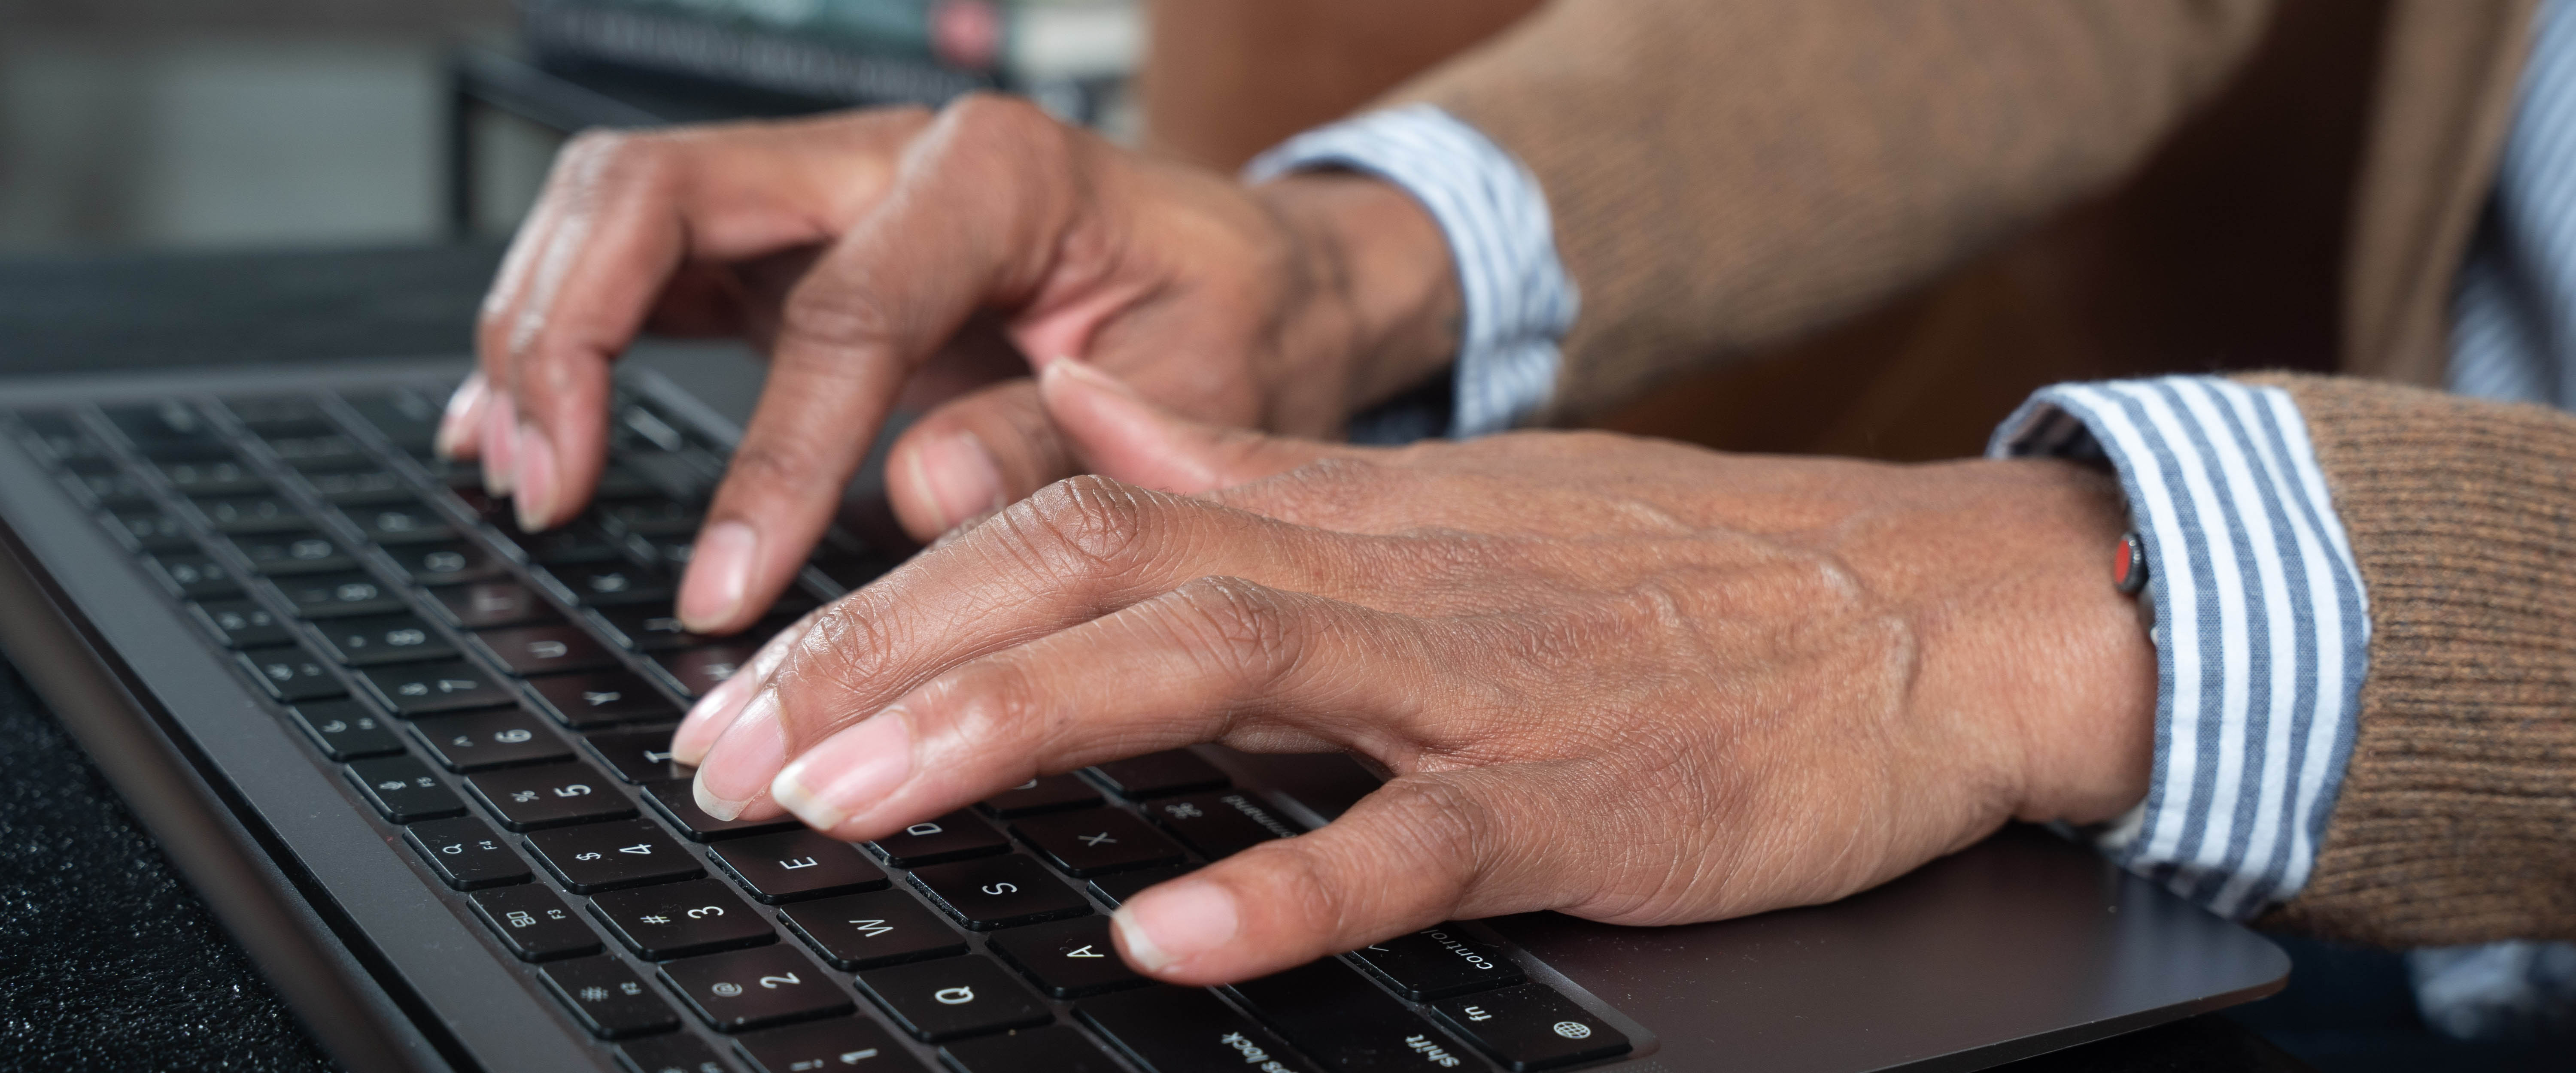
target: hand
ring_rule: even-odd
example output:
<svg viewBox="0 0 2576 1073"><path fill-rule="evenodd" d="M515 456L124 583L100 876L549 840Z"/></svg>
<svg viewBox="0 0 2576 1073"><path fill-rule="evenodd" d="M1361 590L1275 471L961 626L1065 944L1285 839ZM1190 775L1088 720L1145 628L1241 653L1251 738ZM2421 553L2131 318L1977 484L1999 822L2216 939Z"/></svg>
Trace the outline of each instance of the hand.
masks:
<svg viewBox="0 0 2576 1073"><path fill-rule="evenodd" d="M1129 154L1012 99L972 96L934 116L917 109L858 112L806 121L583 135L566 149L490 292L479 331L480 371L452 400L439 445L450 457L481 457L491 491L513 493L522 526L538 530L578 513L603 468L609 365L640 330L748 336L772 359L765 394L710 509L679 597L679 617L695 631L724 632L749 624L792 579L901 391L928 402L978 388L926 415L892 448L888 493L905 527L923 539L1075 471L1026 378L991 384L1021 360L1080 355L1118 372L1155 398L1205 420L1313 434L1333 432L1351 411L1432 374L1450 352L1456 290L1445 243L1427 215L1393 186L1350 175L1302 176L1250 190L1221 175Z"/></svg>
<svg viewBox="0 0 2576 1073"><path fill-rule="evenodd" d="M1206 740L1254 751L1353 750L1394 776L1327 828L1250 850L1133 897L1113 917L1122 952L1139 969L1175 983L1212 985L1273 971L1446 919L1549 909L1627 925L1696 921L1839 899L1977 841L2010 818L2100 821L2144 797L2152 752L2154 656L2129 600L2112 592L2106 561L2122 525L2109 478L2055 461L1971 461L1919 466L1745 456L1602 434L1520 434L1388 451L1335 447L1182 423L1081 362L1060 362L1042 374L1046 407L1097 475L1061 482L950 539L784 635L688 717L674 742L711 814L772 816L785 807L831 838L871 840L1042 774Z"/></svg>

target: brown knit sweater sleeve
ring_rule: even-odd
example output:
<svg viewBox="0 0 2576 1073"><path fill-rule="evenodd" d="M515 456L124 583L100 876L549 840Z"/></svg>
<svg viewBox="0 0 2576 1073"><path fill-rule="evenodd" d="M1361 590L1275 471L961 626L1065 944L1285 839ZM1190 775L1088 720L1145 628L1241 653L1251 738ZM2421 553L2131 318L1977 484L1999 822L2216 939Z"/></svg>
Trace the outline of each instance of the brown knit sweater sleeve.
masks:
<svg viewBox="0 0 2576 1073"><path fill-rule="evenodd" d="M1813 330L1929 278L2073 199L2111 184L2251 49L2269 15L2270 0L1559 0L1489 43L1397 90L1385 104L1427 99L1482 130L1532 168L1551 203L1559 251L1581 292L1582 311L1567 344L1553 418L1593 413L1685 368Z"/></svg>
<svg viewBox="0 0 2576 1073"><path fill-rule="evenodd" d="M2287 388L2301 410L2365 584L2371 629L2357 738L2314 872L2302 894L2262 920L2267 925L2344 939L2395 945L2455 944L2511 937L2576 938L2576 416L2539 407L2481 402L2408 387L2350 379L2276 376L2255 379Z"/></svg>

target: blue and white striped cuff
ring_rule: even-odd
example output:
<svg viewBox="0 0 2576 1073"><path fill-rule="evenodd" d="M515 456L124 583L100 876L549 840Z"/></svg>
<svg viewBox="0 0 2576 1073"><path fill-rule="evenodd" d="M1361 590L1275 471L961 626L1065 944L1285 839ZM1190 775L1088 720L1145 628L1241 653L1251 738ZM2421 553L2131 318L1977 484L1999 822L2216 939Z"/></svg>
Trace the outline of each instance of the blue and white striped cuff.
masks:
<svg viewBox="0 0 2576 1073"><path fill-rule="evenodd" d="M2105 460L2116 468L2147 551L2160 675L2153 783L2141 809L2103 841L2118 862L2224 915L2243 919L2296 895L2309 878L2352 749L2370 628L2363 586L2300 414L2286 391L2209 377L2178 376L2147 380L2060 385L2039 391L1996 431L1989 456L2049 456Z"/></svg>
<svg viewBox="0 0 2576 1073"><path fill-rule="evenodd" d="M1246 181L1263 181L1294 170L1338 166L1380 177L1408 191L1432 216L1447 237L1457 268L1464 308L1449 436L1461 438L1506 430L1542 410L1553 392L1561 360L1558 344L1578 313L1578 292L1557 258L1548 204L1535 176L1485 135L1433 105L1417 104L1373 113L1301 134L1256 158L1245 170Z"/></svg>

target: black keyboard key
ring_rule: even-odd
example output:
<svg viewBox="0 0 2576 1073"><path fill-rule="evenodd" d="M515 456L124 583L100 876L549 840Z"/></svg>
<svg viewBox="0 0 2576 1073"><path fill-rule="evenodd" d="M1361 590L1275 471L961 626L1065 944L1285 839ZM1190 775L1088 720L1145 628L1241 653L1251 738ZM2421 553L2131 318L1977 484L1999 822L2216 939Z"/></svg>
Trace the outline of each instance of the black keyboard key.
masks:
<svg viewBox="0 0 2576 1073"><path fill-rule="evenodd" d="M709 645L733 643L760 644L793 623L794 617L775 615L762 619L738 634L726 638L688 632L668 609L627 608L602 610L595 613L611 640L629 649L641 652L660 652Z"/></svg>
<svg viewBox="0 0 2576 1073"><path fill-rule="evenodd" d="M1232 1073L1252 1068L1271 1073L1321 1073L1317 1068L1291 1056L1275 1037L1204 990L1159 986L1087 999L1077 1005L1077 1014L1153 1073Z"/></svg>
<svg viewBox="0 0 2576 1073"><path fill-rule="evenodd" d="M836 1019L757 1031L738 1037L736 1046L760 1073L821 1073L832 1070L857 1070L872 1073L921 1073L922 1067L911 1059L890 1034L872 1022L856 1018Z"/></svg>
<svg viewBox="0 0 2576 1073"><path fill-rule="evenodd" d="M375 756L395 755L405 751L402 741L376 712L363 702L344 699L313 701L297 705L292 709L298 722L328 758L341 762Z"/></svg>
<svg viewBox="0 0 2576 1073"><path fill-rule="evenodd" d="M604 503L592 512L602 530L613 536L673 537L694 534L704 525L704 514L694 506L669 500L647 498L622 502Z"/></svg>
<svg viewBox="0 0 2576 1073"><path fill-rule="evenodd" d="M981 802L978 808L990 815L1008 819L1096 806L1104 800L1098 792L1076 775L1058 774L1040 777Z"/></svg>
<svg viewBox="0 0 2576 1073"><path fill-rule="evenodd" d="M545 571L571 599L585 606L602 607L670 604L676 594L670 578L657 570L622 562L579 565L547 566Z"/></svg>
<svg viewBox="0 0 2576 1073"><path fill-rule="evenodd" d="M238 581L224 563L198 552L174 552L150 557L144 560L148 570L172 595L187 599L200 599L238 596L242 592Z"/></svg>
<svg viewBox="0 0 2576 1073"><path fill-rule="evenodd" d="M1089 877L1127 870L1180 863L1185 858L1180 847L1128 812L1103 808L1020 819L1012 824L1012 830L1050 864L1075 877Z"/></svg>
<svg viewBox="0 0 2576 1073"><path fill-rule="evenodd" d="M1434 1013L1460 1034L1516 1072L1545 1069L1624 1054L1631 1050L1631 1043L1622 1032L1545 985L1531 984L1498 991L1449 999L1430 1004Z"/></svg>
<svg viewBox="0 0 2576 1073"><path fill-rule="evenodd" d="M745 891L761 902L773 904L885 888L890 884L884 872L850 845L808 830L796 830L729 841L710 851L709 858L736 878Z"/></svg>
<svg viewBox="0 0 2576 1073"><path fill-rule="evenodd" d="M226 399L223 404L250 432L265 437L306 436L331 434L337 431L318 403L308 398L290 395Z"/></svg>
<svg viewBox="0 0 2576 1073"><path fill-rule="evenodd" d="M601 951L602 945L594 930L582 922L555 892L543 885L529 884L479 891L470 898L478 914L518 959L534 962L589 955Z"/></svg>
<svg viewBox="0 0 2576 1073"><path fill-rule="evenodd" d="M369 540L382 545L396 545L436 541L451 541L456 532L437 511L417 501L346 507L344 512Z"/></svg>
<svg viewBox="0 0 2576 1073"><path fill-rule="evenodd" d="M1416 1015L1334 959L1327 959L1281 973L1234 985L1235 992L1257 1016L1313 1058L1342 1073L1430 1073L1469 1065L1470 1057Z"/></svg>
<svg viewBox="0 0 2576 1073"><path fill-rule="evenodd" d="M816 555L809 565L843 590L855 590L877 579L901 563L899 558L871 553L845 551L834 549Z"/></svg>
<svg viewBox="0 0 2576 1073"><path fill-rule="evenodd" d="M454 625L470 630L558 620L555 610L527 586L511 581L489 581L432 590L432 595Z"/></svg>
<svg viewBox="0 0 2576 1073"><path fill-rule="evenodd" d="M178 494L191 497L253 494L268 491L270 486L265 478L241 462L226 450L198 460L173 460L156 463L155 468Z"/></svg>
<svg viewBox="0 0 2576 1073"><path fill-rule="evenodd" d="M488 674L475 665L459 661L368 668L358 671L358 677L393 713L409 718L425 715L512 704L517 697L504 680Z"/></svg>
<svg viewBox="0 0 2576 1073"><path fill-rule="evenodd" d="M509 829L522 832L633 816L634 810L611 782L585 762L485 772L465 780L469 789Z"/></svg>
<svg viewBox="0 0 2576 1073"><path fill-rule="evenodd" d="M1149 983L1124 962L1111 939L1109 918L1097 915L1014 929L996 934L988 943L990 950L1021 969L1040 989L1057 998L1076 998Z"/></svg>
<svg viewBox="0 0 2576 1073"><path fill-rule="evenodd" d="M1085 887L1090 893L1115 907L1148 888L1181 876L1195 870L1194 866L1183 865L1121 873L1092 880Z"/></svg>
<svg viewBox="0 0 2576 1073"><path fill-rule="evenodd" d="M1209 860L1219 860L1265 841L1296 836L1300 830L1270 806L1250 794L1238 791L1154 801L1144 806L1143 812Z"/></svg>
<svg viewBox="0 0 2576 1073"><path fill-rule="evenodd" d="M776 933L764 916L746 904L719 881L694 878L686 881L605 893L592 898L591 911L623 946L646 960L664 960L770 943Z"/></svg>
<svg viewBox="0 0 2576 1073"><path fill-rule="evenodd" d="M245 535L310 531L312 521L289 501L277 495L244 495L238 496L195 498L192 503L206 518L214 531L229 535Z"/></svg>
<svg viewBox="0 0 2576 1073"><path fill-rule="evenodd" d="M317 619L384 614L409 610L408 605L390 588L370 575L358 571L270 579L300 617Z"/></svg>
<svg viewBox="0 0 2576 1073"><path fill-rule="evenodd" d="M691 878L703 874L697 862L664 835L658 825L641 819L537 832L526 837L525 844L560 882L574 892L584 894Z"/></svg>
<svg viewBox="0 0 2576 1073"><path fill-rule="evenodd" d="M645 784L645 799L685 837L693 841L704 842L793 829L801 824L793 815L785 814L765 819L738 818L731 820L720 820L707 813L696 804L690 781L668 781Z"/></svg>
<svg viewBox="0 0 2576 1073"><path fill-rule="evenodd" d="M941 1049L945 1061L961 1073L1118 1073L1120 1068L1095 1045L1070 1026L1051 1025L980 1038L951 1042Z"/></svg>
<svg viewBox="0 0 2576 1073"><path fill-rule="evenodd" d="M578 627L559 622L551 624L522 626L477 631L470 635L478 646L517 676L601 669L616 666L615 657Z"/></svg>
<svg viewBox="0 0 2576 1073"><path fill-rule="evenodd" d="M410 389L345 395L346 402L398 449L424 459L432 458L436 428L444 409L444 401Z"/></svg>
<svg viewBox="0 0 2576 1073"><path fill-rule="evenodd" d="M340 680L331 673L326 664L299 646L287 646L249 650L237 654L237 659L245 669L264 686L274 700L290 704L346 694Z"/></svg>
<svg viewBox="0 0 2576 1073"><path fill-rule="evenodd" d="M403 824L463 814L466 810L463 800L439 781L426 765L405 755L355 761L343 769L348 779L359 788L370 804L389 822Z"/></svg>
<svg viewBox="0 0 2576 1073"><path fill-rule="evenodd" d="M678 1016L623 963L613 958L598 957L561 962L541 967L541 973L557 996L569 1006L592 1034L606 1040L671 1031L679 1025Z"/></svg>
<svg viewBox="0 0 2576 1073"><path fill-rule="evenodd" d="M189 605L190 614L204 627L223 640L227 646L239 649L287 644L295 639L292 629L277 619L265 606L249 599L199 602Z"/></svg>
<svg viewBox="0 0 2576 1073"><path fill-rule="evenodd" d="M994 930L1091 913L1090 903L1049 874L1044 866L1029 857L1015 854L913 869L910 879L961 924L975 930Z"/></svg>
<svg viewBox="0 0 2576 1073"><path fill-rule="evenodd" d="M254 572L271 577L346 572L358 570L357 559L332 538L308 531L298 531L238 537L233 541L235 547L251 564Z"/></svg>
<svg viewBox="0 0 2576 1073"><path fill-rule="evenodd" d="M515 851L484 821L468 816L419 823L406 828L406 839L448 886L461 891L529 882L533 873Z"/></svg>
<svg viewBox="0 0 2576 1073"><path fill-rule="evenodd" d="M780 946L699 957L662 966L663 981L708 1025L725 1033L851 1013L856 1007L847 995L823 972L791 947Z"/></svg>
<svg viewBox="0 0 2576 1073"><path fill-rule="evenodd" d="M711 1048L694 1036L683 1032L628 1041L618 1047L619 1066L627 1073L732 1073L732 1069Z"/></svg>
<svg viewBox="0 0 2576 1073"><path fill-rule="evenodd" d="M623 669L548 676L529 679L528 684L556 720L571 728L582 729L627 723L677 720L682 713L641 677Z"/></svg>
<svg viewBox="0 0 2576 1073"><path fill-rule="evenodd" d="M411 613L336 619L315 623L311 629L325 655L349 666L369 666L426 660L451 659L458 653L442 634Z"/></svg>
<svg viewBox="0 0 2576 1073"><path fill-rule="evenodd" d="M425 586L436 586L488 580L507 574L499 560L479 546L461 542L436 542L393 546L384 549L388 555L413 583Z"/></svg>
<svg viewBox="0 0 2576 1073"><path fill-rule="evenodd" d="M878 1003L894 1016L902 1029L929 1043L1049 1023L1053 1016L1043 1000L988 958L969 956L877 969L858 974L858 981Z"/></svg>
<svg viewBox="0 0 2576 1073"><path fill-rule="evenodd" d="M911 825L902 831L866 844L888 863L905 868L998 853L1008 848L1008 838L964 809Z"/></svg>
<svg viewBox="0 0 2576 1073"><path fill-rule="evenodd" d="M504 537L520 548L524 556L531 562L550 567L569 567L581 564L623 563L627 560L620 541L614 541L587 524L576 523L533 535L519 529L513 520L493 523Z"/></svg>
<svg viewBox="0 0 2576 1073"><path fill-rule="evenodd" d="M1193 753L1183 750L1173 750L1095 765L1090 772L1112 791L1130 801L1225 787L1229 781L1221 771Z"/></svg>
<svg viewBox="0 0 2576 1073"><path fill-rule="evenodd" d="M1445 924L1388 939L1352 952L1360 963L1395 986L1405 997L1425 1001L1518 983L1523 977L1519 966L1499 949L1463 933L1454 925Z"/></svg>
<svg viewBox="0 0 2576 1073"><path fill-rule="evenodd" d="M453 771L468 772L570 759L573 750L542 723L537 716L517 709L495 709L424 718L412 723L412 731L442 765Z"/></svg>
<svg viewBox="0 0 2576 1073"><path fill-rule="evenodd" d="M373 468L375 459L354 440L346 436L318 430L304 435L274 435L265 437L268 447L288 466L307 472Z"/></svg>
<svg viewBox="0 0 2576 1073"><path fill-rule="evenodd" d="M186 403L174 398L152 402L102 406L102 411L112 425L138 445L177 441L213 441L218 433L205 416Z"/></svg>
<svg viewBox="0 0 2576 1073"><path fill-rule="evenodd" d="M780 919L829 962L845 970L858 970L959 955L967 951L967 943L947 924L901 891L888 890L793 904L780 911Z"/></svg>
<svg viewBox="0 0 2576 1073"><path fill-rule="evenodd" d="M136 476L106 465L87 466L90 472L73 471L64 477L63 484L85 508L93 510L126 510L151 507L154 503L144 482Z"/></svg>
<svg viewBox="0 0 2576 1073"><path fill-rule="evenodd" d="M674 763L670 746L673 730L667 727L591 734L585 737L585 744L595 758L606 764L625 782L639 784L694 778L695 768Z"/></svg>
<svg viewBox="0 0 2576 1073"><path fill-rule="evenodd" d="M185 527L176 519L156 508L134 508L101 515L103 526L128 550L140 553L194 551L197 546Z"/></svg>
<svg viewBox="0 0 2576 1073"><path fill-rule="evenodd" d="M760 648L756 644L736 642L660 653L651 657L655 666L680 693L693 698L704 695L752 660Z"/></svg>
<svg viewBox="0 0 2576 1073"><path fill-rule="evenodd" d="M238 457L231 446L219 440L171 440L137 444L137 452L155 464L169 463L206 462L232 460Z"/></svg>
<svg viewBox="0 0 2576 1073"><path fill-rule="evenodd" d="M379 468L360 468L329 472L307 472L303 475L315 491L325 501L344 508L353 508L404 502L415 498L408 485L397 473Z"/></svg>

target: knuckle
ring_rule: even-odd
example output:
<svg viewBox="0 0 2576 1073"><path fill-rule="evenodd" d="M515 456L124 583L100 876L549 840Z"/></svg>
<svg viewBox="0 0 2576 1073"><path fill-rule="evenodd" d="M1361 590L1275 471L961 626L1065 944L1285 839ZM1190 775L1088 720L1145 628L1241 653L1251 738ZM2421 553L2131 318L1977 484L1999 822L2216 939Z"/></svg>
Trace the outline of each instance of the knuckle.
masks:
<svg viewBox="0 0 2576 1073"><path fill-rule="evenodd" d="M860 693L882 685L886 672L897 663L899 640L890 628L886 594L874 589L863 589L842 599L819 614L793 645L782 666L781 678L818 683L844 693Z"/></svg>
<svg viewBox="0 0 2576 1073"><path fill-rule="evenodd" d="M1190 646L1195 653L1216 661L1235 676L1259 680L1275 679L1296 665L1301 646L1296 625L1299 617L1286 594L1238 577L1204 577L1191 581L1161 599L1178 620L1178 627L1196 643Z"/></svg>
<svg viewBox="0 0 2576 1073"><path fill-rule="evenodd" d="M1473 886L1481 872L1479 862L1485 858L1483 809L1470 795L1447 779L1410 773L1391 780L1371 795L1386 820L1375 826L1400 844L1383 847L1396 858L1437 873L1448 898Z"/></svg>
<svg viewBox="0 0 2576 1073"><path fill-rule="evenodd" d="M1006 513L1015 532L1026 533L1042 563L1077 568L1080 572L1122 574L1140 564L1152 535L1170 509L1154 494L1100 475L1084 475L1057 481Z"/></svg>

